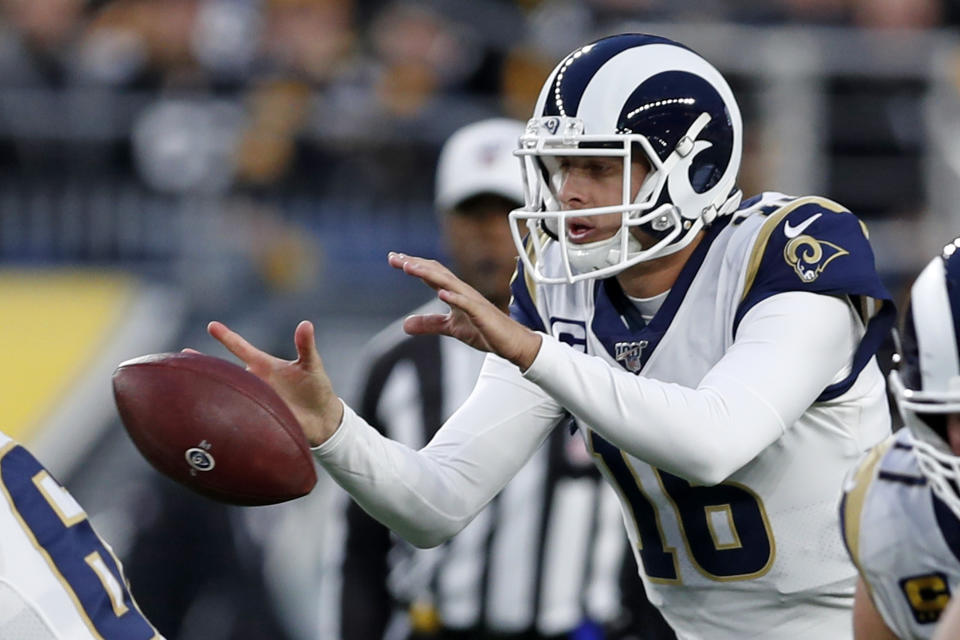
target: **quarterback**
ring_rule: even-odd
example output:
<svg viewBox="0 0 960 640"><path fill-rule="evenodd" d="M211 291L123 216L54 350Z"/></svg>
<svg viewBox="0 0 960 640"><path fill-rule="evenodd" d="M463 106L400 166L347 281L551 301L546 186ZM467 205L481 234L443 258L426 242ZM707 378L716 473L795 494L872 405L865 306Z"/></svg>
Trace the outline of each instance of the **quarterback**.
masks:
<svg viewBox="0 0 960 640"><path fill-rule="evenodd" d="M0 431L0 594L0 640L162 640L160 635L140 612L130 592L120 564L110 548L94 531L85 512L74 499L27 450Z"/></svg>
<svg viewBox="0 0 960 640"><path fill-rule="evenodd" d="M840 513L848 551L860 572L855 609L856 639L931 638L943 611L960 584L960 497L957 484L960 479L960 372L958 344L960 321L960 239L951 243L921 272L911 289L910 303L905 314L899 368L890 374L891 389L906 428L873 449L852 474L845 487Z"/></svg>
<svg viewBox="0 0 960 640"><path fill-rule="evenodd" d="M335 396L316 350L312 324L302 321L294 335L299 357L293 363L271 357L216 321L208 330L293 406L320 462L363 508L416 545L432 546L459 532L516 472L562 419L572 415L597 465L620 496L622 515L650 598L681 638L849 638L856 570L847 558L836 523L836 505L844 475L862 453L890 434L883 381L873 354L893 320L893 307L877 276L865 228L851 212L828 199L765 193L744 201L736 185L742 150L742 120L731 89L713 66L685 46L656 36L624 33L581 47L562 60L547 80L517 150L524 171L525 206L510 214L520 258L509 317L435 261L392 253L388 263L434 288L450 312L406 318L407 333L443 333L490 353L473 393L426 447L414 452L380 436Z"/></svg>

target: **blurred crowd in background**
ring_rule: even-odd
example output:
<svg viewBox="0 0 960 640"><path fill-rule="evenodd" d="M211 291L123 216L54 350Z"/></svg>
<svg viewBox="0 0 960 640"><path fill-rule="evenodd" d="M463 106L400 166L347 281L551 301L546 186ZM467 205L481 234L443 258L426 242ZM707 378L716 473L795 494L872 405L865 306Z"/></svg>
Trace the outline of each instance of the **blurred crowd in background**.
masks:
<svg viewBox="0 0 960 640"><path fill-rule="evenodd" d="M544 77L563 54L600 35L631 28L683 25L693 37L690 44L710 58L719 39L729 58L752 61L752 68L732 69L722 59L715 61L741 91L748 124L766 116L750 103L771 51L753 46L753 33L817 30L841 47L856 32L881 33L879 48L935 32L948 39L960 19L960 3L950 0L463 0L3 0L0 7L0 259L11 261L130 261L167 271L166 263L197 254L242 254L271 288L308 290L322 279L322 264L350 258L365 266L368 248L379 265L385 247L429 252L431 170L440 144L457 126L495 114L526 119ZM824 180L798 187L825 192L866 216L894 216L924 208L921 101L931 90L922 68L863 84L863 69L835 76L829 59L820 72L831 113L806 114L828 132L815 144L839 158ZM925 60L926 47L909 43L894 55ZM718 37L725 24L747 28L746 37ZM343 280L369 271L355 268L327 274ZM209 289L206 269L185 270ZM879 183L881 197L849 195L872 188ZM767 158L751 164L748 156L745 182ZM791 189L765 174L763 183L787 191ZM769 137L747 143L771 147ZM807 157L800 161L811 166L823 159ZM790 48L771 53L789 59ZM841 48L832 58L848 59Z"/></svg>
<svg viewBox="0 0 960 640"><path fill-rule="evenodd" d="M836 199L860 215L870 228L881 273L897 296L936 247L960 233L960 152L953 141L960 139L960 0L0 0L0 274L27 269L114 269L165 289L167 297L137 318L147 334L171 336L164 344L136 342L123 357L138 355L146 348L212 347L203 334L207 320L224 319L270 352L290 355L294 322L313 318L331 376L347 394L357 348L385 323L429 297L430 291L386 266L387 250L441 256L433 207L434 167L442 141L463 124L495 115L527 120L543 81L562 55L606 33L641 30L673 37L706 55L728 76L743 106L747 134L742 186L749 195L758 185L798 195L817 193ZM124 559L144 610L169 638L282 638L280 626L296 638L318 623L311 585L321 579L320 551L328 495L285 511L224 509L152 476L122 436L108 396L98 396L105 425L96 443L74 447L72 463L37 452L77 494ZM10 406L29 397L16 387L32 381L14 361L0 420L10 429ZM79 361L103 346L103 336L91 330L90 344L64 376L82 371L105 390L116 349L102 375L91 376ZM18 309L0 280L0 316L8 321ZM28 443L49 424L51 409L22 431ZM144 484L131 483L121 460L134 460ZM78 411L54 439L69 443ZM271 583L280 585L274 609L262 593ZM61 339L71 341L69 321Z"/></svg>

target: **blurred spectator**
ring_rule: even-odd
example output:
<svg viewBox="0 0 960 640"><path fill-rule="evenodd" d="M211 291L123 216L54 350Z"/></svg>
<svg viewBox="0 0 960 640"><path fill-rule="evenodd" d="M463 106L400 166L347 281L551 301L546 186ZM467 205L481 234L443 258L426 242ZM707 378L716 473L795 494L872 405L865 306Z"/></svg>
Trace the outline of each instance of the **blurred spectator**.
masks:
<svg viewBox="0 0 960 640"><path fill-rule="evenodd" d="M73 46L83 27L84 0L2 0L0 7L5 24L0 38L0 82L15 86L34 85L61 86L69 80Z"/></svg>
<svg viewBox="0 0 960 640"><path fill-rule="evenodd" d="M386 111L401 116L411 116L420 111L438 89L455 87L477 67L480 53L470 42L459 38L454 25L427 5L405 0L400 0L389 5L375 18L370 30L370 40L378 65L376 94Z"/></svg>
<svg viewBox="0 0 960 640"><path fill-rule="evenodd" d="M106 84L158 88L176 84L186 86L199 83L201 70L194 55L193 35L201 0L115 0L102 7L92 19L83 43L81 63L87 77Z"/></svg>
<svg viewBox="0 0 960 640"><path fill-rule="evenodd" d="M236 150L237 178L240 185L257 187L273 185L284 178L292 166L296 151L296 144L308 115L312 93L309 86L298 81L277 79L254 85L247 98L247 119Z"/></svg>
<svg viewBox="0 0 960 640"><path fill-rule="evenodd" d="M265 0L265 29L261 54L269 71L287 74L318 86L341 72L344 62L355 46L356 36L354 28L354 0Z"/></svg>
<svg viewBox="0 0 960 640"><path fill-rule="evenodd" d="M196 60L217 79L228 80L242 80L252 69L259 56L258 46L263 28L263 21L257 0L204 0L198 9L191 35L191 47Z"/></svg>
<svg viewBox="0 0 960 640"><path fill-rule="evenodd" d="M941 23L943 6L942 0L852 0L853 23L858 26L870 29L928 29L937 27Z"/></svg>
<svg viewBox="0 0 960 640"><path fill-rule="evenodd" d="M242 116L237 107L231 103L207 99L161 99L144 110L135 123L132 135L134 158L141 177L148 185L157 190L181 194L224 192L233 181L235 149Z"/></svg>

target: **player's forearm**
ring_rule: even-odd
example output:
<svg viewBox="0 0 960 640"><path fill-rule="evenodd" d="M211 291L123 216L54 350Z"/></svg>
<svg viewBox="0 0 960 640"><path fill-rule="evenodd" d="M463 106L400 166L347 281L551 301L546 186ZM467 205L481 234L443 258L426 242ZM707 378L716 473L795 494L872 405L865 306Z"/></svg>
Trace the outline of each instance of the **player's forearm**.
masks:
<svg viewBox="0 0 960 640"><path fill-rule="evenodd" d="M364 510L416 546L429 547L438 545L464 527L471 515L469 505L457 502L460 495L447 482L443 468L404 445L384 437L360 417L346 404L343 421L334 435L322 445L314 449L316 457L337 483L347 491Z"/></svg>
<svg viewBox="0 0 960 640"><path fill-rule="evenodd" d="M806 298L786 299L754 308L741 325L741 337L695 389L645 378L613 367L601 359L574 350L546 336L537 358L525 374L585 424L623 450L652 464L697 483L714 484L723 481L777 439L804 411L849 359L853 348L849 312L844 301L805 293ZM797 317L800 304L809 310Z"/></svg>
<svg viewBox="0 0 960 640"><path fill-rule="evenodd" d="M486 365L478 383L478 389L448 421L426 447L417 452L384 437L346 406L342 425L332 438L314 450L317 458L335 480L348 491L362 508L412 544L421 547L436 546L459 532L506 483L535 451L560 416L560 409L532 384L523 380L511 365L498 359L493 368Z"/></svg>
<svg viewBox="0 0 960 640"><path fill-rule="evenodd" d="M744 423L728 411L728 399L713 389L693 389L634 376L615 369L602 360L576 351L546 338L540 356L527 374L566 407L578 420L626 452L664 470L701 484L715 484L722 481L780 435L782 430L779 420L768 412L761 420L750 420L751 427L743 428ZM755 421L761 428L751 428Z"/></svg>

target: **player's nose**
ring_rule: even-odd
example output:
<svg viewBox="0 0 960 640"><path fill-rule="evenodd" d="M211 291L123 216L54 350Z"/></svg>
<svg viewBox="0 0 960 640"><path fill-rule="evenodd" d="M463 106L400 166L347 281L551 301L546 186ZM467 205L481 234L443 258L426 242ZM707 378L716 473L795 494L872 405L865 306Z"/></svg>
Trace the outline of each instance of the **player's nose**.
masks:
<svg viewBox="0 0 960 640"><path fill-rule="evenodd" d="M573 171L565 175L561 183L558 195L561 205L566 209L578 209L588 207L589 195L588 182L579 172Z"/></svg>

